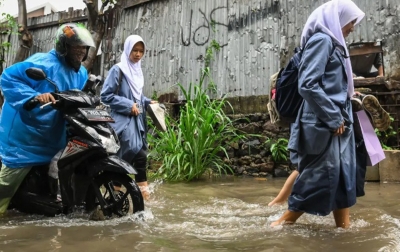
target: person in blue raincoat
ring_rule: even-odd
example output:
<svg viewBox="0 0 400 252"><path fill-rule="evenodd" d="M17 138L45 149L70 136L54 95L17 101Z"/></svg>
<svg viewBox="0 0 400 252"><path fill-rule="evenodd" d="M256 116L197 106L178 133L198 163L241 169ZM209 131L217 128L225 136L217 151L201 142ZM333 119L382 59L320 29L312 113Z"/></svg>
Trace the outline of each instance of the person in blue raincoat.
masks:
<svg viewBox="0 0 400 252"><path fill-rule="evenodd" d="M353 30L355 25L366 15L350 0L332 0L315 9L307 20L301 36L301 45L303 51L299 69L298 79L299 85L298 90L304 101L298 113L296 121L292 126L288 149L292 152L291 161L297 164L299 174L294 183L291 194L288 200L288 209L277 221L273 222L271 226L294 223L303 213L307 213L324 216L333 213L337 227L348 228L350 224L349 208L356 203L356 165L352 110L350 98L354 95L354 88L351 65L346 46L345 39Z"/></svg>
<svg viewBox="0 0 400 252"><path fill-rule="evenodd" d="M135 177L135 179L142 192L144 199L148 199L149 195L146 171L147 165L147 145L146 136L147 132L146 115L145 111L148 105L157 102L145 97L142 92L144 84L144 80L141 65L141 60L144 55L145 49L145 45L143 39L137 35L129 35L124 43L124 50L121 56L121 62L115 65L111 68L105 81L101 93L101 101L110 107L111 111L111 115L116 122L110 124L115 130L121 143L121 147L117 153L121 158L134 166L138 173Z"/></svg>
<svg viewBox="0 0 400 252"><path fill-rule="evenodd" d="M87 57L89 48L94 46L94 42L90 33L85 27L72 23L60 25L56 35L55 48L47 53L36 53L24 61L15 64L5 69L1 78L1 85L5 100L0 119L0 155L3 164L0 173L0 214L5 212L12 197L25 177L33 166L48 164L56 153L66 145L66 132L65 123L60 112L49 106L42 109L38 108L28 111L22 107L25 103L35 98L42 104L56 101L50 93L55 91L55 87L45 80L37 81L29 78L25 72L27 68L34 67L42 69L51 80L55 82L59 90L82 89L88 78L88 72L81 64Z"/></svg>

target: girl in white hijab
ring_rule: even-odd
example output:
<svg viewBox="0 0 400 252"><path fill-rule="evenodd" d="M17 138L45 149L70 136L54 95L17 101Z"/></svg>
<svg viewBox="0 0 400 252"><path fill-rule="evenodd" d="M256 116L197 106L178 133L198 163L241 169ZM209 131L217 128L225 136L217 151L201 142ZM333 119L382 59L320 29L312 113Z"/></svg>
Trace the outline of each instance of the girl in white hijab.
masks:
<svg viewBox="0 0 400 252"><path fill-rule="evenodd" d="M345 39L356 25L364 18L365 14L357 7L355 3L350 0L334 0L326 3L317 8L309 17L306 23L301 36L301 47L303 48L310 37L317 32L322 32L330 36L337 44L341 45L344 50L346 55L349 56L346 44ZM354 95L354 89L352 69L350 59L349 57L345 58L346 64L346 72L348 77L348 94L350 98ZM355 22L343 33L343 28L353 21Z"/></svg>
<svg viewBox="0 0 400 252"><path fill-rule="evenodd" d="M141 58L144 54L145 44L143 40L140 36L136 35L130 35L125 41L124 46L124 50L121 56L121 62L117 64L123 73L129 84L129 86L133 95L136 100L140 101L144 84L144 80L141 65ZM134 46L141 41L143 48L139 48L144 51L133 51Z"/></svg>
<svg viewBox="0 0 400 252"><path fill-rule="evenodd" d="M270 225L275 226L282 224L292 224L305 212L318 215L326 215L333 211L337 227L347 228L350 224L349 209L356 202L355 183L355 152L354 136L352 132L352 115L350 99L354 93L354 88L352 70L346 46L345 39L365 15L351 0L332 0L318 7L309 17L306 23L301 36L301 46L303 50L303 54L299 69L299 92L305 100L296 121L293 125L288 148L292 151L292 162L298 164L298 171L294 171L288 179L278 196L269 205L282 203L289 197L289 209L276 221ZM331 44L332 49L321 47Z"/></svg>
<svg viewBox="0 0 400 252"><path fill-rule="evenodd" d="M151 104L158 102L151 100L143 95L144 78L141 67L141 60L145 52L145 44L142 38L137 35L130 35L125 41L124 46L124 50L121 56L121 62L113 66L110 70L102 88L101 99L103 103L110 106L111 110L111 115L116 122L111 124L118 136L120 141L120 148L117 154L121 158L134 166L139 173L134 177L141 190L144 198L147 199L149 194L146 171L147 163L147 145L146 136L147 132L146 107ZM117 184L114 185L118 188Z"/></svg>

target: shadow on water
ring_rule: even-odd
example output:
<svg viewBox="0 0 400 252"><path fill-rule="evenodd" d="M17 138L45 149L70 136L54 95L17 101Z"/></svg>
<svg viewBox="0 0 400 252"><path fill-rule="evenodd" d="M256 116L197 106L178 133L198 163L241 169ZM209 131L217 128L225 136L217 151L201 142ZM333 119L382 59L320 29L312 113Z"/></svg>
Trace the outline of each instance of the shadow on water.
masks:
<svg viewBox="0 0 400 252"><path fill-rule="evenodd" d="M390 184L368 183L366 187L366 196L359 198L357 204L351 210L352 224L350 230L335 229L332 216L321 217L308 215L303 215L296 225L273 228L269 227L270 223L278 218L285 211L286 206L267 207L268 203L278 192L285 181L281 179L259 180L248 178L227 177L212 181L203 181L192 183L179 183L173 184L156 182L152 183L152 199L146 203L146 209L141 219L138 215L104 221L89 221L84 213L71 216L59 216L55 218L27 215L11 211L7 216L0 218L0 251L74 251L78 249L82 251L192 251L263 251L267 252L298 251L400 251L400 211L399 207L400 184Z"/></svg>

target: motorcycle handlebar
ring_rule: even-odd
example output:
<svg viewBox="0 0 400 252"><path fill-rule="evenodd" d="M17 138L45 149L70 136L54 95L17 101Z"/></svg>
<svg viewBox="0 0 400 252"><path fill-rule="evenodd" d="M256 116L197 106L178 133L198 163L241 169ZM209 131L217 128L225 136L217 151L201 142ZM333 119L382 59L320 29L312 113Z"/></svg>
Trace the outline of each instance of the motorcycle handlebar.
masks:
<svg viewBox="0 0 400 252"><path fill-rule="evenodd" d="M36 107L36 106L40 104L40 101L38 99L34 98L26 102L23 106L24 109L28 111L30 111Z"/></svg>
<svg viewBox="0 0 400 252"><path fill-rule="evenodd" d="M40 104L40 101L35 98L32 99L24 104L23 108L28 111L30 111L36 107L36 106ZM43 109L45 107L53 104L53 102L50 102L45 104L41 106L40 105L40 109ZM58 102L58 100L55 101Z"/></svg>

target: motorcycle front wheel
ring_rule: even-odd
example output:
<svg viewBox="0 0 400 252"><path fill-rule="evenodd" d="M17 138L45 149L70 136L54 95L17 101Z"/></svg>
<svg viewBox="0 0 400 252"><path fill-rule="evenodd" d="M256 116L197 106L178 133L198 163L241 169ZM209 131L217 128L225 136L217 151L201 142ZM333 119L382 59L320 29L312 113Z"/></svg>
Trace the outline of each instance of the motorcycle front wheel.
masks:
<svg viewBox="0 0 400 252"><path fill-rule="evenodd" d="M135 181L126 174L105 172L94 178L93 185L93 189L91 196L95 196L94 207L100 207L104 215L108 217L123 217L144 210L144 201L140 190Z"/></svg>

